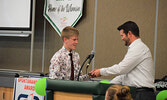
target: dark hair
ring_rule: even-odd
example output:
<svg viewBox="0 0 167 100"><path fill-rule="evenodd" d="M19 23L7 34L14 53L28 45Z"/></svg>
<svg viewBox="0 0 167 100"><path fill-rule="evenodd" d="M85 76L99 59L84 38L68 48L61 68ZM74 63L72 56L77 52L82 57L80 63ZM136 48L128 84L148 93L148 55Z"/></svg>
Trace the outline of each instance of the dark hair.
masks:
<svg viewBox="0 0 167 100"><path fill-rule="evenodd" d="M122 28L124 32L127 36L129 30L130 32L131 30L132 34L133 34L137 37L139 37L139 29L136 23L132 21L128 21L118 27L117 29L120 31Z"/></svg>
<svg viewBox="0 0 167 100"><path fill-rule="evenodd" d="M130 91L130 89L126 87L124 87L117 92L117 96L119 100L127 100L127 97L125 96L129 95Z"/></svg>

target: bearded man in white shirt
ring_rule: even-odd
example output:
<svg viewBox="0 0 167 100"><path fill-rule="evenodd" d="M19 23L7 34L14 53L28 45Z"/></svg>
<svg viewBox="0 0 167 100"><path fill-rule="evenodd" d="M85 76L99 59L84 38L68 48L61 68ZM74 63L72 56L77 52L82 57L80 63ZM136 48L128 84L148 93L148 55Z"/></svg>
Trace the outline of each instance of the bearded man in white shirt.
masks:
<svg viewBox="0 0 167 100"><path fill-rule="evenodd" d="M93 79L93 77L107 76L116 75L116 76L112 81L111 79L111 83L116 84L126 85L136 87L136 98L135 96L134 100L156 100L156 97L154 91L155 88L154 83L154 74L155 72L153 66L153 62L151 53L148 47L144 44L140 38L139 33L139 29L136 23L131 21L128 21L118 27L119 32L120 30L121 41L122 39L125 43L125 46L128 46L128 50L124 58L121 62L110 67L98 69L96 69L90 72Z"/></svg>

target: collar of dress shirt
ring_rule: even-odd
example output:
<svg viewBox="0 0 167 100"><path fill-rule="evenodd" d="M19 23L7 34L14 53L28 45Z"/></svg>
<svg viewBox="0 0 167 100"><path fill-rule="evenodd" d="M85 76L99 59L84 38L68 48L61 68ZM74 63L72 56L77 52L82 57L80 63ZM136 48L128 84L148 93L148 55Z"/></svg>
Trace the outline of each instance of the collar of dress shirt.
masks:
<svg viewBox="0 0 167 100"><path fill-rule="evenodd" d="M64 52L68 55L70 52L71 51L69 51L63 46L62 48ZM71 53L73 54L74 52L72 49Z"/></svg>
<svg viewBox="0 0 167 100"><path fill-rule="evenodd" d="M137 43L141 42L141 38L139 38L137 39L130 44L128 48L134 47Z"/></svg>

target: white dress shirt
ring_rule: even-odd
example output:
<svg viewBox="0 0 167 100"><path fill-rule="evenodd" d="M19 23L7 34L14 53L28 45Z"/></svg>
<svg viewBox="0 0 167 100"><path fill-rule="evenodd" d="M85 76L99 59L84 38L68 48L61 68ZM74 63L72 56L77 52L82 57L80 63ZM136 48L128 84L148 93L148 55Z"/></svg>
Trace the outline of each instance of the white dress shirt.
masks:
<svg viewBox="0 0 167 100"><path fill-rule="evenodd" d="M142 42L140 38L130 44L128 49L127 53L122 61L118 64L116 64L112 66L107 68L103 68L100 70L100 74L104 76L114 75L118 75L111 81L111 83L118 84L126 85L131 86L140 87L144 87L155 88L154 83L154 71L155 73L153 66L153 62L151 53L148 47Z"/></svg>

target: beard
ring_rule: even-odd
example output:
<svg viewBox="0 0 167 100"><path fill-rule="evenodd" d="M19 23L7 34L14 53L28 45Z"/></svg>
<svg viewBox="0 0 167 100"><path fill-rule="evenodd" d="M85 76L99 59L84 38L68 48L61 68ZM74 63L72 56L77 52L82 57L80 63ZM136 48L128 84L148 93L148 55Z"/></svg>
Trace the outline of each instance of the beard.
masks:
<svg viewBox="0 0 167 100"><path fill-rule="evenodd" d="M128 37L125 41L125 46L129 46L130 44L130 39Z"/></svg>

